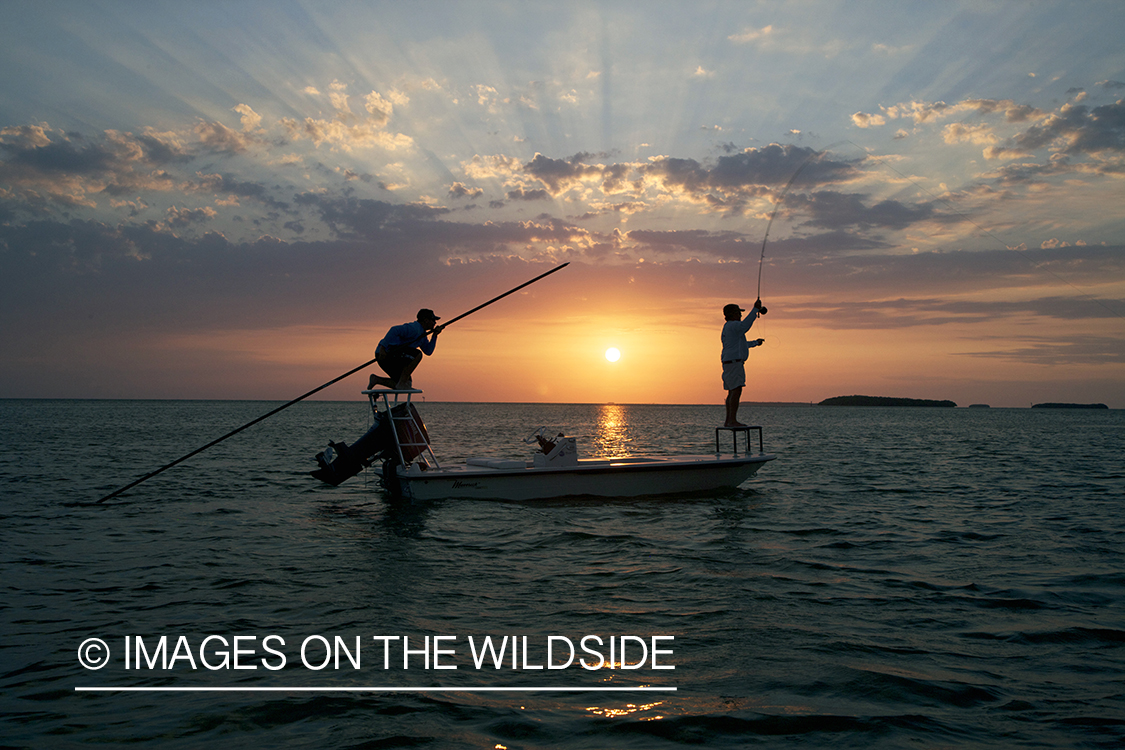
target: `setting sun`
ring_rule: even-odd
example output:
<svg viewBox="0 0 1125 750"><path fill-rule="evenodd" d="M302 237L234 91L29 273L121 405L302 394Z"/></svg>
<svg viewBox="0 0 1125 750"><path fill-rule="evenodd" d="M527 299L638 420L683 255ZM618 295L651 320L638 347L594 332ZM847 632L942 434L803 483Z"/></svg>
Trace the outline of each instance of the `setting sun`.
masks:
<svg viewBox="0 0 1125 750"><path fill-rule="evenodd" d="M620 351L616 348L612 347L606 350L605 355L606 359L611 362L615 362L619 360L621 355Z"/></svg>

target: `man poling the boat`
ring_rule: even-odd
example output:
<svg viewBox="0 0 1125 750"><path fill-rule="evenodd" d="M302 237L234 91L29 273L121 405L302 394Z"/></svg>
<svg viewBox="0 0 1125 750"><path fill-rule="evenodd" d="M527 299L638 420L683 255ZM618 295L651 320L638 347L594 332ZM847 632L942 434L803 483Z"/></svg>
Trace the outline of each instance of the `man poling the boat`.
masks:
<svg viewBox="0 0 1125 750"><path fill-rule="evenodd" d="M117 496L159 474L214 446L285 409L308 398L313 395L377 362L377 358L368 361L336 377L298 397L256 418L218 438L131 482L96 501L100 503ZM494 303L568 266L570 263L564 263L483 303L462 314L455 317L433 331L434 337L445 327ZM434 316L435 323L438 316Z"/></svg>
<svg viewBox="0 0 1125 750"><path fill-rule="evenodd" d="M436 325L439 319L430 308L423 308L418 311L415 321L391 327L378 345L375 352L376 362L391 377L387 378L372 374L369 379L368 390L380 385L389 388L403 390L412 388L412 374L424 356L433 355L438 336L445 326Z"/></svg>
<svg viewBox="0 0 1125 750"><path fill-rule="evenodd" d="M748 357L749 349L762 345L765 340L760 338L753 341L747 341L746 335L759 315L765 315L767 310L758 298L744 321L741 314L746 311L736 304L727 304L723 309L725 323L721 333L722 349L721 357L723 386L727 393L725 404L725 427L745 427L737 418L742 391L746 383L745 361Z"/></svg>

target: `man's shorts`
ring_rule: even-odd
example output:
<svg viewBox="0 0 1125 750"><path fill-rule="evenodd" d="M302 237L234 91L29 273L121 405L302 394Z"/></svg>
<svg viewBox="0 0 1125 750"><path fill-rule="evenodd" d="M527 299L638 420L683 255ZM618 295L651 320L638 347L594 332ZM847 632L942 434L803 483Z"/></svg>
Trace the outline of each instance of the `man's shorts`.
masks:
<svg viewBox="0 0 1125 750"><path fill-rule="evenodd" d="M393 380L398 381L401 377L403 369L408 365L413 363L423 355L419 349L407 349L394 354L388 353L381 355L377 352L377 362L380 366Z"/></svg>
<svg viewBox="0 0 1125 750"><path fill-rule="evenodd" d="M745 365L743 361L735 361L733 362L723 362L723 373L722 377L724 389L729 391L739 387L745 386L746 382Z"/></svg>

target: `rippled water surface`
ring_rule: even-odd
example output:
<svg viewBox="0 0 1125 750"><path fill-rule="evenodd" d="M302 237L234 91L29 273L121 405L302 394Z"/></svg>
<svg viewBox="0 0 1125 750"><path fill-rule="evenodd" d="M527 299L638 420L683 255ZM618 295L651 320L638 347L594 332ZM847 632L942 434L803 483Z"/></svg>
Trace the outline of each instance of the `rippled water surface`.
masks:
<svg viewBox="0 0 1125 750"><path fill-rule="evenodd" d="M1125 420L1123 412L744 406L742 416L764 425L767 450L779 456L740 489L720 495L531 503L450 500L407 506L389 500L373 477L360 475L337 489L315 482L311 457L330 439L351 442L367 428L366 404L301 403L104 504L92 502L127 482L262 414L277 405L263 402L0 401L0 746L207 748L1120 747L1125 742ZM576 436L586 455L712 452L721 407L422 404L436 453L445 462L471 455L526 457L522 439L542 424ZM543 663L548 636L673 636L661 658L676 669L530 669ZM466 638L528 637L527 661L474 668ZM314 634L350 648L362 639L362 663L310 669L300 662L301 642ZM124 667L124 638L140 636L153 654L161 634L171 655L181 635L189 651L167 669ZM320 692L76 692L75 687L334 687ZM651 692L476 691L479 687L675 687ZM97 636L108 645L110 662L98 671L79 664L80 643ZM424 637L451 636L443 660L458 669L425 669ZM221 662L221 640L246 650L239 664L257 669L206 668ZM284 639L284 668L262 648L271 633ZM373 635L406 637L416 653L403 670L401 641L375 641ZM311 640L307 659L318 667L326 652ZM347 692L341 688L384 686L395 692Z"/></svg>

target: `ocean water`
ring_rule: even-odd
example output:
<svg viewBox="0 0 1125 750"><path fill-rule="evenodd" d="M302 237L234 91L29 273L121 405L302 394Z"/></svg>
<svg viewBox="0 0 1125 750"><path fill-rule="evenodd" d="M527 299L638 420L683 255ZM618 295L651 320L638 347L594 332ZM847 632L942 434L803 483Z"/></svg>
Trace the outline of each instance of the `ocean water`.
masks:
<svg viewBox="0 0 1125 750"><path fill-rule="evenodd" d="M366 403L301 403L104 504L97 498L275 407L273 402L0 401L0 747L590 748L761 747L1121 747L1125 740L1125 412L831 407L744 404L742 417L765 426L766 449L779 457L737 490L706 496L515 503L449 499L426 504L392 502L371 475L332 488L306 476L327 440L352 441L367 429ZM420 404L440 461L475 455L526 457L523 439L542 424L575 436L586 455L711 452L722 406L504 405ZM474 664L485 637L505 656ZM86 691L90 688L166 688L161 691Z"/></svg>

